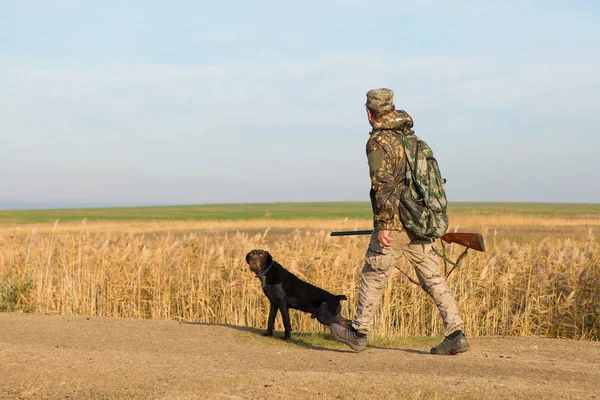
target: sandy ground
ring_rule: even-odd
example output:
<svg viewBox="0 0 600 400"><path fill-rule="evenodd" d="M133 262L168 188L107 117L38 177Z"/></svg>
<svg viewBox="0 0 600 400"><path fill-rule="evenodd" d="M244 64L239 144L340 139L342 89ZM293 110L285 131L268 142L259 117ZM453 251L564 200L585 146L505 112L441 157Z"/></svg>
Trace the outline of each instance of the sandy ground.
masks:
<svg viewBox="0 0 600 400"><path fill-rule="evenodd" d="M392 399L412 398L457 399L470 398L587 399L600 398L600 343L594 342L523 337L471 339L471 352L451 357L432 356L427 353L429 347L371 348L357 354L326 340L323 345L312 345L301 339L288 342L275 338L263 338L259 329L174 322L86 317L45 316L16 313L0 314L0 399L77 399L81 398L104 399L251 399L388 398Z"/></svg>

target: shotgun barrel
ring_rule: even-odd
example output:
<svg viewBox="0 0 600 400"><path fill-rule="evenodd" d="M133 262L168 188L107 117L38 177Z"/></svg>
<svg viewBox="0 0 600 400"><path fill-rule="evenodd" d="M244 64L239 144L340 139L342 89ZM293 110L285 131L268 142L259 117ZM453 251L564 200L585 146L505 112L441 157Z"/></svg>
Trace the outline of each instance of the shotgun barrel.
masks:
<svg viewBox="0 0 600 400"><path fill-rule="evenodd" d="M455 243L481 252L485 252L485 243L481 234L475 233L456 232L454 233L447 233L440 238L447 243ZM356 231L339 231L331 232L329 236L340 236L363 235L370 235L374 230L358 230Z"/></svg>

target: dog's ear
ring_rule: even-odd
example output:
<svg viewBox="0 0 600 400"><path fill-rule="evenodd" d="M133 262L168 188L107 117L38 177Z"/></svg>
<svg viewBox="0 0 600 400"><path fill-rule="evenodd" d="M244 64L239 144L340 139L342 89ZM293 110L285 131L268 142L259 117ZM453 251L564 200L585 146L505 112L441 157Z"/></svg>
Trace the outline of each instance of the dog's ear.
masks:
<svg viewBox="0 0 600 400"><path fill-rule="evenodd" d="M246 256L246 263L249 264L250 262L250 256L251 252L248 252Z"/></svg>
<svg viewBox="0 0 600 400"><path fill-rule="evenodd" d="M266 255L266 266L271 265L273 261L273 259L271 255L268 251L265 251Z"/></svg>

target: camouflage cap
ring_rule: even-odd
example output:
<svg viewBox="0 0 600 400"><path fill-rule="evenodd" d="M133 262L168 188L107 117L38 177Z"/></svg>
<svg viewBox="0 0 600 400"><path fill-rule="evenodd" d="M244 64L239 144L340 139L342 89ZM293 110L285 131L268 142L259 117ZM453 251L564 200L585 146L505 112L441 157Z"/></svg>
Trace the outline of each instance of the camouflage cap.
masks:
<svg viewBox="0 0 600 400"><path fill-rule="evenodd" d="M389 112L393 111L395 108L393 101L394 99L394 93L391 89L381 88L379 89L372 89L366 93L367 98L366 107L372 110L376 110L383 114Z"/></svg>

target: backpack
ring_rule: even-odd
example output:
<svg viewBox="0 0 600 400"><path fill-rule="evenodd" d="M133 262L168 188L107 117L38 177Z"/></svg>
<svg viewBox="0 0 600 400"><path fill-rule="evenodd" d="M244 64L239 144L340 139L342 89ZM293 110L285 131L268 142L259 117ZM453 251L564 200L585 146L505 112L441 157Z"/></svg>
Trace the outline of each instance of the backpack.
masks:
<svg viewBox="0 0 600 400"><path fill-rule="evenodd" d="M434 157L432 149L423 141L411 133L409 134L400 134L405 152L407 168L405 186L399 196L399 216L405 228L420 238L436 239L444 235L448 229L447 200L443 184L447 181L441 177L437 161Z"/></svg>

